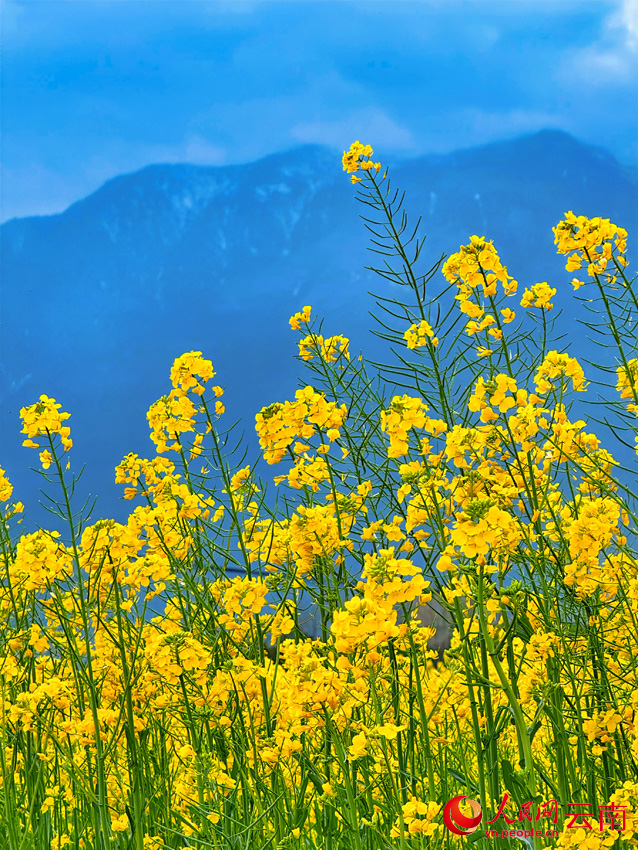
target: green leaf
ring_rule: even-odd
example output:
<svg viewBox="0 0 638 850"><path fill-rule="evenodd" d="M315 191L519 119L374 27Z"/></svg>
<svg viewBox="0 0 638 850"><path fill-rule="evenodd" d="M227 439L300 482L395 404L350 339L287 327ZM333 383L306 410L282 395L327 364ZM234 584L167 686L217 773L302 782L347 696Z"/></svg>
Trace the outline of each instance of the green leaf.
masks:
<svg viewBox="0 0 638 850"><path fill-rule="evenodd" d="M518 612L516 617L516 621L514 629L514 635L520 638L524 643L528 643L531 637L534 633L534 630L526 614Z"/></svg>
<svg viewBox="0 0 638 850"><path fill-rule="evenodd" d="M478 792L479 790L478 786L473 780L469 779L457 770L448 767L448 773L454 777L458 781L462 783L465 787L469 787L474 792Z"/></svg>

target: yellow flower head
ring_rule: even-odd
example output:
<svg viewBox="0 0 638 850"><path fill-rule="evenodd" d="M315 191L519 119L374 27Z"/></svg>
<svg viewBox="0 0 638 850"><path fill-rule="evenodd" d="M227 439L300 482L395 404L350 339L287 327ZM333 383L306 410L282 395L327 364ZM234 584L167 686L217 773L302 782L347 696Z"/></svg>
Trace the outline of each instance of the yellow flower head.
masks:
<svg viewBox="0 0 638 850"><path fill-rule="evenodd" d="M495 297L498 283L501 283L505 295L510 296L516 293L517 283L508 273L491 241L486 241L484 237L472 236L468 245L461 246L459 251L451 256L443 266L442 271L446 279L457 286L459 291L456 297L462 309L465 302L481 292L484 298ZM481 310L474 303L472 312L465 309L473 318L478 318ZM479 315L472 315L476 310Z"/></svg>
<svg viewBox="0 0 638 850"><path fill-rule="evenodd" d="M250 475L250 466L246 466L231 477L231 490L238 490L244 486L249 479Z"/></svg>
<svg viewBox="0 0 638 850"><path fill-rule="evenodd" d="M433 346L438 345L439 340L435 335L433 330L427 322L423 320L418 324L412 324L404 334L404 338L406 342L406 346L410 349L414 349L425 346L430 339Z"/></svg>
<svg viewBox="0 0 638 850"><path fill-rule="evenodd" d="M351 146L349 151L344 151L342 160L343 164L343 170L351 174L360 170L367 171L373 169L377 172L380 171L381 163L373 163L370 159L374 149L369 145L363 145L359 141L355 141ZM361 178L357 178L353 176L351 180L353 183L361 181Z"/></svg>
<svg viewBox="0 0 638 850"><path fill-rule="evenodd" d="M193 431L196 409L190 398L181 389L173 389L168 396L163 396L150 406L147 417L151 430L151 438L156 445L159 453L169 450L178 450L180 445L178 441L179 435Z"/></svg>
<svg viewBox="0 0 638 850"><path fill-rule="evenodd" d="M23 425L21 432L26 434L28 438L23 441L24 446L39 448L39 444L33 439L38 437L59 434L65 452L72 448L72 441L70 437L70 428L61 424L69 418L71 414L60 412L61 405L55 402L55 400L45 395L41 395L39 402L21 409L20 415Z"/></svg>
<svg viewBox="0 0 638 850"><path fill-rule="evenodd" d="M618 227L608 219L596 217L590 219L584 216L577 216L570 211L565 214L565 219L558 223L554 230L557 252L561 254L569 254L565 268L569 271L576 271L586 266L589 277L604 273L610 261L614 261L621 266L629 265L625 255L627 244L627 230Z"/></svg>
<svg viewBox="0 0 638 850"><path fill-rule="evenodd" d="M571 379L573 389L577 391L584 391L587 385L582 368L576 359L557 351L550 351L539 368L534 379L538 392L543 394L555 388L553 381L557 378Z"/></svg>
<svg viewBox="0 0 638 850"><path fill-rule="evenodd" d="M180 356L174 361L170 375L173 388L182 390L184 392L192 391L201 396L204 391L203 385L216 374L211 361L203 358L201 351L191 351Z"/></svg>
<svg viewBox="0 0 638 850"><path fill-rule="evenodd" d="M318 356L327 363L332 363L336 362L342 358L349 360L349 339L341 335L337 335L324 339L322 335L310 334L303 339L299 341L299 356L305 361L311 360L316 356Z"/></svg>
<svg viewBox="0 0 638 850"><path fill-rule="evenodd" d="M13 486L8 479L4 470L0 467L0 502L8 501L12 494L13 490Z"/></svg>
<svg viewBox="0 0 638 850"><path fill-rule="evenodd" d="M548 310L554 309L551 300L556 293L556 289L550 287L546 282L534 284L530 289L525 289L520 303L522 307L527 308L533 307Z"/></svg>
<svg viewBox="0 0 638 850"><path fill-rule="evenodd" d="M308 440L319 430L323 430L331 443L339 437L341 427L347 415L347 406L326 401L325 396L315 391L310 385L297 391L294 402L274 403L262 409L256 416L256 429L265 460L271 465L280 462L289 448L299 439Z"/></svg>
<svg viewBox="0 0 638 850"><path fill-rule="evenodd" d="M53 459L50 451L45 449L39 455L40 459L43 469L47 470L51 465Z"/></svg>
<svg viewBox="0 0 638 850"><path fill-rule="evenodd" d="M302 311L293 314L289 320L290 327L294 330L300 330L301 324L308 324L310 320L311 310L312 309L310 305L303 307Z"/></svg>

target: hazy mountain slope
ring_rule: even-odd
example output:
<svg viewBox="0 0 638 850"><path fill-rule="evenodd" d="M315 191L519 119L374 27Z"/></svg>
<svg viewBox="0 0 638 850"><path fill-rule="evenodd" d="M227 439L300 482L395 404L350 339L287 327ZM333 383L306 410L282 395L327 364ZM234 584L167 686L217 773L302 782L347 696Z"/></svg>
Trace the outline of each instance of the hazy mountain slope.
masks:
<svg viewBox="0 0 638 850"><path fill-rule="evenodd" d="M88 462L83 491L101 494L96 515L123 515L112 469L127 451L151 452L144 415L151 402L168 390L168 371L174 357L186 350L202 349L218 368L218 381L227 386L228 419L243 417L250 434L255 412L271 401L292 396L297 385L296 336L288 329L288 315L306 303L327 317L326 329L351 336L354 346L371 349L368 288L388 292L387 285L363 270L375 258L366 251L368 240L350 182L342 171L339 154L317 147L304 147L244 166L208 167L159 165L116 178L60 215L9 221L2 228L2 323L0 461L16 485L16 496L28 504L37 498L38 477L25 470L38 456L20 447L18 409L44 393L55 396L72 415L75 466ZM572 292L561 259L555 256L551 228L567 210L608 217L636 233L636 183L608 153L583 145L566 134L548 131L520 140L396 164L391 173L395 185L407 189L407 209L423 216L430 261L453 251L474 232L494 239L511 271L523 284L547 279L559 286L558 304ZM579 333L572 325L569 312L564 328L572 335Z"/></svg>

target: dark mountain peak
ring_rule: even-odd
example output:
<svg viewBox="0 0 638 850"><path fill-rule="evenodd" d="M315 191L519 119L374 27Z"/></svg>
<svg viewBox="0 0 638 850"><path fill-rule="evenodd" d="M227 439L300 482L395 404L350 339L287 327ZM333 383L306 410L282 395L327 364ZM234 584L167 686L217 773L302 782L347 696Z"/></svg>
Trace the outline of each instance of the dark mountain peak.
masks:
<svg viewBox="0 0 638 850"><path fill-rule="evenodd" d="M570 149L588 147L585 143L581 142L568 132L557 128L545 128L533 133L519 138L513 141L523 145L539 145L559 147Z"/></svg>
<svg viewBox="0 0 638 850"><path fill-rule="evenodd" d="M565 131L554 129L545 129L536 133L511 140L493 143L464 152L466 156L473 158L482 157L488 158L504 166L525 167L543 167L551 169L566 168L573 170L580 167L590 169L595 163L606 168L621 169L620 165L611 153L604 149L581 141Z"/></svg>
<svg viewBox="0 0 638 850"><path fill-rule="evenodd" d="M397 162L397 165L422 166L426 169L439 168L453 168L461 170L514 173L520 174L522 170L531 170L538 173L545 169L552 178L567 171L573 174L579 168L585 171L604 169L623 173L625 177L634 179L629 170L625 168L605 149L582 142L567 132L549 128L524 136L461 149L445 154L427 155L408 162Z"/></svg>
<svg viewBox="0 0 638 850"><path fill-rule="evenodd" d="M251 168L262 168L271 167L275 169L290 168L296 171L321 166L340 161L340 152L325 146L314 144L305 144L293 147L285 151L270 154L250 164Z"/></svg>
<svg viewBox="0 0 638 850"><path fill-rule="evenodd" d="M308 178L312 174L326 174L336 155L327 148L317 145L303 145L284 152L271 154L246 164L216 165L196 165L185 163L169 163L151 164L137 171L114 177L93 193L69 207L62 215L77 213L84 215L87 209L110 205L114 202L134 205L152 201L154 206L163 199L172 207L184 207L188 210L198 211L215 197L241 185L246 186L259 182L268 185L274 177Z"/></svg>
<svg viewBox="0 0 638 850"><path fill-rule="evenodd" d="M518 148L522 152L545 156L549 155L560 156L567 158L573 156L584 157L596 159L608 165L620 166L617 160L607 149L580 141L570 134L564 131L555 129L544 129L532 135L508 143Z"/></svg>

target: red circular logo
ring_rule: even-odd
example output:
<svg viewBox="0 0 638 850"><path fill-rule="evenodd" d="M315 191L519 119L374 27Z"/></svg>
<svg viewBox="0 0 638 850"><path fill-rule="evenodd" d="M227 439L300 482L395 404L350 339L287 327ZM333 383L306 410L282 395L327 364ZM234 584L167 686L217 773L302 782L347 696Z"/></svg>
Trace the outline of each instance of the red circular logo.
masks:
<svg viewBox="0 0 638 850"><path fill-rule="evenodd" d="M482 809L478 802L467 798L467 804L472 808L473 817L469 817L461 813L460 808L461 801L466 800L465 796L461 795L451 799L445 806L443 814L443 820L448 829L457 835L468 835L476 831L482 818Z"/></svg>

